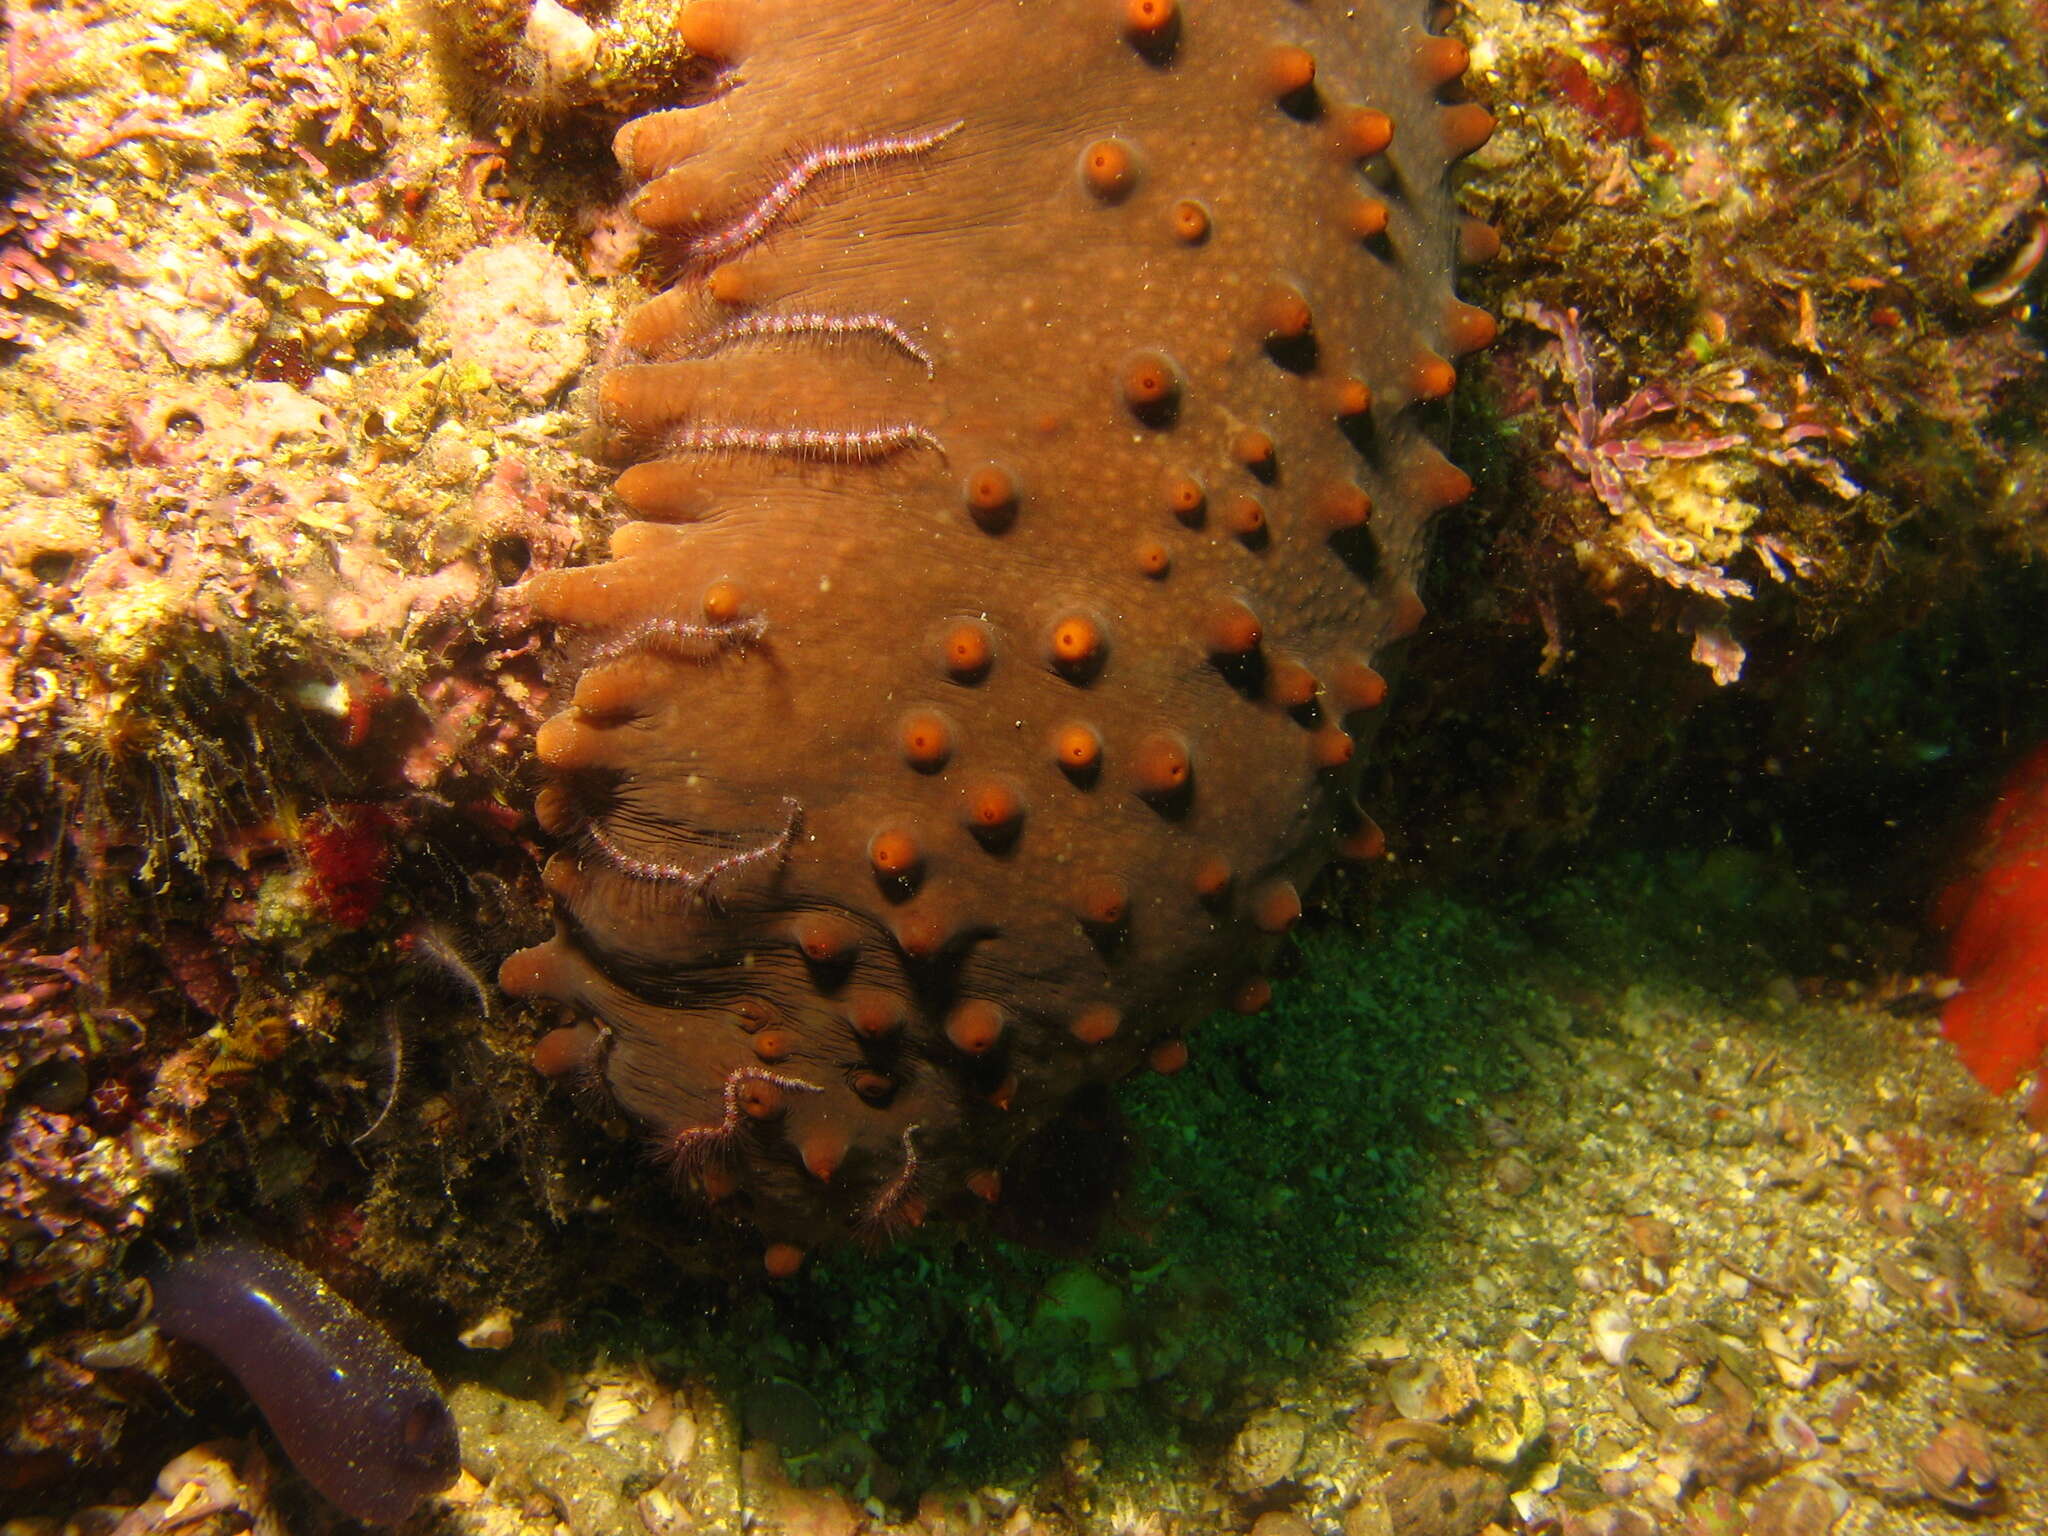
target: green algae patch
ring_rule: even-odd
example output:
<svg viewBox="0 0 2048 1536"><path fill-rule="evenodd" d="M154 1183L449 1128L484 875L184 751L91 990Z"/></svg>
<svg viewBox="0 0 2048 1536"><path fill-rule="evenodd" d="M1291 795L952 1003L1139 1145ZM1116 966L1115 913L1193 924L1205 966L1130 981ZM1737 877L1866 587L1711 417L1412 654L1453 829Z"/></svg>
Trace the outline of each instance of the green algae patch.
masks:
<svg viewBox="0 0 2048 1536"><path fill-rule="evenodd" d="M1163 1211L1158 1244L1176 1263L1206 1271L1218 1299L1205 1329L1255 1378L1326 1345L1361 1288L1399 1275L1405 1248L1430 1230L1432 1172L1441 1156L1469 1145L1484 1101L1514 1088L1522 1073L1512 1036L1536 1016L1542 1001L1518 979L1532 959L1528 941L1501 919L1439 897L1417 895L1387 914L1370 939L1333 927L1305 936L1298 975L1277 987L1273 1006L1257 1016L1218 1015L1196 1035L1190 1065L1181 1075L1140 1084L1129 1095L1129 1112L1142 1152L1131 1203Z"/></svg>
<svg viewBox="0 0 2048 1536"><path fill-rule="evenodd" d="M1274 1005L1256 1017L1221 1015L1193 1033L1189 1067L1126 1087L1123 1097L1133 1170L1093 1252L1062 1257L957 1229L879 1253L826 1253L791 1282L729 1290L676 1332L634 1319L632 1348L711 1372L736 1397L771 1383L799 1383L834 1431L817 1453L789 1458L793 1478L836 1481L884 1502L929 1484L1032 1478L1081 1436L1108 1471L1140 1476L1207 1448L1242 1406L1343 1347L1357 1308L1417 1271L1409 1259L1432 1238L1437 1170L1476 1141L1479 1111L1521 1077L1513 1036L1535 1016L1540 1000L1517 981L1534 953L1515 925L1440 898L1418 895L1383 916L1370 936L1331 924L1304 937L1298 974L1277 984ZM604 1341L621 1348L614 1321ZM696 1309L663 1306L671 1319Z"/></svg>

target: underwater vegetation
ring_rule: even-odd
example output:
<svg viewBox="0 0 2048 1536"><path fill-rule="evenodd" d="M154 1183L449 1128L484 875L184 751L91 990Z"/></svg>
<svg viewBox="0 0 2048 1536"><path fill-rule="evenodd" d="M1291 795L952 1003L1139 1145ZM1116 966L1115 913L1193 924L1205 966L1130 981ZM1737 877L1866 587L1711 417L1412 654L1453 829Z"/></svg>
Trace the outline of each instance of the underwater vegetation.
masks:
<svg viewBox="0 0 2048 1536"><path fill-rule="evenodd" d="M825 1257L801 1285L720 1307L691 1332L695 1352L738 1390L774 1377L804 1382L832 1424L855 1432L911 1487L939 1476L1028 1477L1078 1427L1133 1464L1169 1465L1215 1440L1217 1422L1330 1345L1360 1289L1401 1276L1410 1246L1429 1242L1433 1158L1472 1143L1479 1108L1521 1081L1522 1066L1504 1041L1535 1009L1534 995L1501 978L1524 951L1519 934L1452 903L1409 903L1367 949L1339 928L1308 934L1302 974L1277 985L1272 1009L1255 1019L1220 1015L1182 1073L1149 1079L1124 1095L1133 1175L1101 1240L1069 1258L1009 1243L916 1244L898 1253Z"/></svg>
<svg viewBox="0 0 2048 1536"><path fill-rule="evenodd" d="M1941 0L1911 7L1852 0L1793 7L1697 0L1616 0L1545 5L1473 0L1474 72L1502 120L1473 177L1481 211L1503 229L1503 257L1476 289L1511 319L1472 402L1482 507L1491 482L1516 492L1490 515L1489 592L1504 614L1540 630L1544 670L1559 668L1582 643L1632 643L1645 624L1689 638L1691 657L1723 686L1741 677L1746 655L1781 625L1822 636L1868 609L1903 615L1951 590L1978 560L2043 550L2041 343L2035 300L2048 220L2042 197L2043 54L2030 8L2001 0ZM1603 632L1602 607L1635 621Z"/></svg>

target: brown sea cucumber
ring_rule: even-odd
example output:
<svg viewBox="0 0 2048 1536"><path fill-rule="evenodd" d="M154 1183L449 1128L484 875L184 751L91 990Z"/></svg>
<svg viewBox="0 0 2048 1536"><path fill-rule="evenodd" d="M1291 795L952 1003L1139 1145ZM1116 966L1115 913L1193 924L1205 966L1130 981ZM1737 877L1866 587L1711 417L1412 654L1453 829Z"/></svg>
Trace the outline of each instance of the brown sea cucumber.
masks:
<svg viewBox="0 0 2048 1536"><path fill-rule="evenodd" d="M1451 294L1461 232L1446 173L1489 129L1484 110L1452 98L1465 50L1427 29L1427 0L1337 6L1320 0L697 0L680 17L685 41L720 70L704 99L628 123L615 146L675 279L628 318L597 390L631 510L607 564L530 581L534 606L589 645L572 706L542 729L540 822L564 843L547 868L559 932L504 965L507 990L570 1005L598 1021L603 1079L662 1144L695 1152L701 1183L765 1233L778 1272L819 1241L897 1231L944 1207L1000 1197L1003 1165L1082 1088L1184 1058L1178 1032L1217 1004L1261 1005L1264 967L1332 853L1373 856L1383 844L1353 800L1360 737L1385 694L1375 661L1421 621L1416 583L1429 516L1469 488L1428 438L1426 417L1492 321Z"/></svg>

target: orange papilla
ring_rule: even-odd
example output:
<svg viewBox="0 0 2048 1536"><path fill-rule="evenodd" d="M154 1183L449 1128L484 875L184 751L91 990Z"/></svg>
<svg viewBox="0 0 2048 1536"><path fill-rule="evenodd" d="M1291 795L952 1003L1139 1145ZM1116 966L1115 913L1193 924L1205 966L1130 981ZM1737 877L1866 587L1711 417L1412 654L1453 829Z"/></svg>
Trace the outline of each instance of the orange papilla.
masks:
<svg viewBox="0 0 2048 1536"><path fill-rule="evenodd" d="M1069 615L1056 623L1050 635L1049 646L1054 667L1069 671L1089 668L1099 660L1103 647L1103 636L1100 626L1092 619L1084 615Z"/></svg>
<svg viewBox="0 0 2048 1536"><path fill-rule="evenodd" d="M1445 85L1461 76L1469 65L1470 57L1468 48L1458 39L1447 36L1432 36L1422 40L1417 49L1417 59L1422 79L1432 87Z"/></svg>
<svg viewBox="0 0 2048 1536"><path fill-rule="evenodd" d="M1119 878L1111 875L1094 875L1083 879L1076 890L1076 908L1083 921L1100 926L1114 925L1122 922L1128 912L1130 896L1127 884Z"/></svg>
<svg viewBox="0 0 2048 1536"><path fill-rule="evenodd" d="M1190 199L1177 202L1169 213L1174 234L1185 243L1194 244L1204 240L1210 232L1211 216L1207 208L1199 202Z"/></svg>
<svg viewBox="0 0 2048 1536"><path fill-rule="evenodd" d="M799 947L807 959L819 964L845 963L858 949L858 935L849 922L830 915L812 914L797 925L796 936Z"/></svg>
<svg viewBox="0 0 2048 1536"><path fill-rule="evenodd" d="M1298 890L1291 881L1280 880L1262 889L1255 895L1251 914L1255 927L1266 933L1283 933L1292 928L1302 915L1302 903Z"/></svg>
<svg viewBox="0 0 2048 1536"><path fill-rule="evenodd" d="M822 1182L830 1182L844 1158L848 1145L848 1138L842 1133L826 1130L816 1130L805 1136L799 1145L799 1155L808 1173Z"/></svg>
<svg viewBox="0 0 2048 1536"><path fill-rule="evenodd" d="M563 836L577 824L579 817L577 805L566 784L551 782L537 790L534 802L534 817L542 831L552 836Z"/></svg>
<svg viewBox="0 0 2048 1536"><path fill-rule="evenodd" d="M1128 403L1135 408L1155 406L1169 399L1177 392L1178 384L1177 370L1169 359L1158 353L1148 352L1135 356L1127 366L1123 381L1123 389Z"/></svg>
<svg viewBox="0 0 2048 1536"><path fill-rule="evenodd" d="M950 755L952 743L951 729L942 717L930 711L912 711L902 722L900 734L901 745L907 762L920 769L930 770L943 766Z"/></svg>
<svg viewBox="0 0 2048 1536"><path fill-rule="evenodd" d="M1425 349L1417 353L1410 365L1410 389L1421 400L1436 400L1447 396L1456 385L1457 377L1454 367L1445 359Z"/></svg>
<svg viewBox="0 0 2048 1536"><path fill-rule="evenodd" d="M1327 770L1336 770L1348 766L1355 754L1356 740L1339 726L1329 725L1317 730L1312 738L1312 756L1318 767Z"/></svg>
<svg viewBox="0 0 2048 1536"><path fill-rule="evenodd" d="M1189 1049L1184 1040L1173 1038L1161 1042L1154 1046L1148 1054L1148 1064L1160 1075L1174 1075L1185 1068L1189 1059Z"/></svg>
<svg viewBox="0 0 2048 1536"><path fill-rule="evenodd" d="M1207 618L1207 640L1210 650L1217 655L1235 656L1246 655L1258 648L1263 637L1262 626L1256 614L1240 600L1232 598L1218 603Z"/></svg>
<svg viewBox="0 0 2048 1536"><path fill-rule="evenodd" d="M738 587L731 582L719 581L711 584L706 590L703 600L703 609L706 620L714 624L728 624L737 619L742 611L744 599Z"/></svg>
<svg viewBox="0 0 2048 1536"><path fill-rule="evenodd" d="M999 533L1008 529L1014 521L1018 509L1019 493L1015 477L999 465L989 464L981 467L968 476L964 488L964 496L970 516L985 532Z"/></svg>
<svg viewBox="0 0 2048 1536"><path fill-rule="evenodd" d="M1313 312L1307 299L1293 283L1281 282L1268 291L1260 303L1259 317L1270 339L1297 339L1307 334L1313 327Z"/></svg>
<svg viewBox="0 0 2048 1536"><path fill-rule="evenodd" d="M1252 538L1262 534L1266 527L1266 509L1256 496L1244 494L1232 498L1226 509L1226 520L1232 533L1242 538Z"/></svg>
<svg viewBox="0 0 2048 1536"><path fill-rule="evenodd" d="M1498 230L1483 220L1467 217L1459 224L1458 245L1459 261L1466 265L1484 264L1499 256L1503 242Z"/></svg>
<svg viewBox="0 0 2048 1536"><path fill-rule="evenodd" d="M1936 915L1951 931L1949 965L1964 988L1943 1010L1943 1031L1973 1074L1992 1092L2008 1092L2028 1069L2042 1070L2029 1116L2037 1125L2048 1124L2048 909L2048 745L2027 757L2007 780L1987 820L1972 872L1943 893Z"/></svg>
<svg viewBox="0 0 2048 1536"><path fill-rule="evenodd" d="M1441 118L1444 144L1451 154L1460 156L1471 153L1489 140L1497 123L1493 114L1480 104L1467 102L1447 108Z"/></svg>
<svg viewBox="0 0 2048 1536"><path fill-rule="evenodd" d="M878 991L857 995L849 1001L847 1013L849 1022L858 1033L871 1039L882 1039L898 1033L906 1022L903 1006L892 996Z"/></svg>
<svg viewBox="0 0 2048 1536"><path fill-rule="evenodd" d="M735 7L718 0L695 0L676 11L675 36L691 53L724 63L732 62L742 51L743 29Z"/></svg>
<svg viewBox="0 0 2048 1536"><path fill-rule="evenodd" d="M1313 55L1306 49L1291 44L1273 48L1266 61L1265 70L1268 89L1276 96L1284 97L1307 89L1315 81L1316 67Z"/></svg>
<svg viewBox="0 0 2048 1536"><path fill-rule="evenodd" d="M1493 315L1484 309L1454 301L1446 309L1444 325L1446 341L1453 351L1461 355L1487 348L1497 338L1498 324Z"/></svg>
<svg viewBox="0 0 2048 1536"><path fill-rule="evenodd" d="M776 1084L755 1078L744 1082L739 1089L737 1098L740 1109L749 1119L764 1120L779 1114L784 1106L783 1090Z"/></svg>
<svg viewBox="0 0 2048 1536"><path fill-rule="evenodd" d="M977 509L986 510L1000 506L1012 500L1015 494L1014 481L1007 471L996 465L986 465L974 472L967 481L967 497Z"/></svg>
<svg viewBox="0 0 2048 1536"><path fill-rule="evenodd" d="M1071 771L1081 771L1093 767L1100 757L1101 741L1099 733L1091 726L1082 722L1072 722L1062 726L1055 732L1053 745L1055 758L1062 767Z"/></svg>
<svg viewBox="0 0 2048 1536"><path fill-rule="evenodd" d="M706 1198L713 1201L721 1201L729 1198L737 1191L738 1183L737 1177L733 1170L720 1163L712 1162L697 1170L697 1178Z"/></svg>
<svg viewBox="0 0 2048 1536"><path fill-rule="evenodd" d="M1212 901L1226 893L1232 884L1233 872L1229 862L1221 857L1212 855L1204 858L1194 871L1192 883L1197 896L1204 901Z"/></svg>
<svg viewBox="0 0 2048 1536"><path fill-rule="evenodd" d="M1001 1009L993 1003L982 999L972 999L962 1003L948 1016L944 1028L949 1041L961 1052L972 1055L982 1055L992 1050L1001 1038L1005 1023Z"/></svg>
<svg viewBox="0 0 2048 1536"><path fill-rule="evenodd" d="M990 831L1007 829L1022 817L1022 804L1015 791L1004 783L992 781L977 785L969 791L967 799L968 819L973 826Z"/></svg>
<svg viewBox="0 0 2048 1536"><path fill-rule="evenodd" d="M1082 158L1082 176L1090 190L1105 201L1117 201L1128 193L1136 179L1135 158L1129 146L1120 140L1109 137L1089 145Z"/></svg>
<svg viewBox="0 0 2048 1536"><path fill-rule="evenodd" d="M1141 792L1153 795L1172 794L1182 789L1188 779L1190 763L1187 745L1176 733L1162 731L1149 734L1140 740L1133 755L1133 773Z"/></svg>
<svg viewBox="0 0 2048 1536"><path fill-rule="evenodd" d="M1351 375L1332 382L1329 393L1330 407L1335 415L1348 419L1363 416L1369 413L1372 401L1370 386L1362 379Z"/></svg>
<svg viewBox="0 0 2048 1536"><path fill-rule="evenodd" d="M1247 428L1237 434L1232 443L1231 451L1234 458L1248 468L1259 471L1270 467L1276 455L1276 447L1270 434L1254 428Z"/></svg>
<svg viewBox="0 0 2048 1536"><path fill-rule="evenodd" d="M1176 0L1125 0L1126 27L1135 34L1150 36L1164 31L1173 25L1179 15Z"/></svg>
<svg viewBox="0 0 2048 1536"><path fill-rule="evenodd" d="M1345 216L1347 225L1360 239L1371 239L1385 232L1389 221L1389 206L1383 199L1360 195L1348 205ZM1475 236L1473 243L1478 243Z"/></svg>
<svg viewBox="0 0 2048 1536"><path fill-rule="evenodd" d="M1316 508L1328 532L1337 533L1363 526L1370 521L1373 508L1369 495L1353 483L1342 481L1324 488L1315 498Z"/></svg>
<svg viewBox="0 0 2048 1536"><path fill-rule="evenodd" d="M1307 705L1315 698L1318 686L1314 674L1298 661L1285 657L1276 659L1269 667L1267 678L1268 695L1283 708L1296 709Z"/></svg>
<svg viewBox="0 0 2048 1536"><path fill-rule="evenodd" d="M910 878L921 867L922 859L916 838L905 829L891 828L877 833L871 841L869 851L872 865L878 875L891 879L901 880Z"/></svg>
<svg viewBox="0 0 2048 1536"><path fill-rule="evenodd" d="M969 621L956 625L947 632L942 648L946 669L957 679L971 682L987 669L992 659L992 649L986 631L979 624Z"/></svg>
<svg viewBox="0 0 2048 1536"><path fill-rule="evenodd" d="M893 929L899 949L914 959L928 959L943 950L952 936L952 928L945 915L937 909L902 913L894 920Z"/></svg>
<svg viewBox="0 0 2048 1536"><path fill-rule="evenodd" d="M1076 1039L1086 1044L1100 1044L1113 1037L1121 1025L1121 1015L1115 1007L1107 1004L1092 1004L1082 1009L1070 1023L1069 1029Z"/></svg>
<svg viewBox="0 0 2048 1536"><path fill-rule="evenodd" d="M532 1050L531 1059L534 1069L544 1077L557 1078L584 1070L592 1064L599 1038L596 1031L588 1025L570 1025L551 1030L537 1041Z"/></svg>
<svg viewBox="0 0 2048 1536"><path fill-rule="evenodd" d="M1356 862L1366 862L1379 859L1386 854L1386 838L1383 830L1370 817L1361 817L1359 824L1341 837L1336 849L1339 857Z"/></svg>
<svg viewBox="0 0 2048 1536"><path fill-rule="evenodd" d="M1370 108L1354 108L1334 114L1334 123L1338 141L1344 151L1361 159L1377 155L1388 147L1394 135L1393 121L1386 113Z"/></svg>

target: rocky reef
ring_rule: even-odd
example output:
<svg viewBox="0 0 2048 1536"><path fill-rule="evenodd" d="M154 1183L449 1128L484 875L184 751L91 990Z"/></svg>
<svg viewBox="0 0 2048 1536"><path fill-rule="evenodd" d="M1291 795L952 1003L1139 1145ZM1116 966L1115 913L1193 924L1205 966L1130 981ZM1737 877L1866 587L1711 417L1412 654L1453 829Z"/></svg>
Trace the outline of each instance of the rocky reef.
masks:
<svg viewBox="0 0 2048 1536"><path fill-rule="evenodd" d="M548 841L531 817L539 724L568 701L553 625L520 598L523 583L597 560L618 518L579 397L621 319L658 283L607 145L623 121L704 88L716 73L665 7L646 0L14 0L0 62L0 1510L80 1532L165 1518L195 1486L239 1509L273 1480L260 1451L195 1445L254 1423L224 1385L138 1332L147 1263L224 1221L261 1232L384 1318L443 1374L481 1382L456 1404L465 1428L502 1424L457 1502L433 1517L510 1530L514 1507L608 1531L736 1520L737 1488L792 1531L907 1519L925 1492L987 1478L959 1503L933 1492L923 1529L1151 1529L1132 1511L1170 1484L1174 1526L1373 1533L1439 1492L1519 1529L1633 1530L1602 1501L1722 1528L1763 1499L1846 1529L1901 1511L1991 1509L2032 1461L1996 1376L2039 1330L2039 1210L2009 1196L2039 1167L2013 1107L1949 1076L1744 1099L1787 1052L1832 1083L1826 1049L1779 1030L1838 1003L1903 1061L1935 1063L1938 950L1915 947L1916 903L1956 872L1953 829L2048 722L2040 273L2047 98L2035 9L2018 1L1471 0L1451 20L1472 52L1466 90L1500 121L1459 194L1502 235L1463 293L1503 318L1435 411L1478 488L1438 524L1429 617L1393 685L1361 794L1389 829L1370 866L1307 893L1309 939L1265 1022L1220 1019L1186 1071L1073 1126L1107 1247L1062 1220L1057 1201L1023 1232L1054 1256L944 1229L880 1258L839 1256L783 1290L759 1280L759 1245L650 1164L636 1127L603 1097L549 1084L534 1043L566 1021L505 997L498 962L545 936ZM1770 1246L1645 1290L1643 1264L1684 1267L1652 1227L1612 1216L1604 1291L1547 1285L1541 1253L1488 1247L1534 1343L1514 1343L1476 1307L1425 1352L1448 1375L1358 1349L1405 1327L1358 1298L1387 1274L1433 1272L1424 1235L1449 1212L1490 1231L1527 1189L1510 1158L1567 1181L1569 1168L1491 1138L1523 1077L1561 1058L1503 1043L1544 1007L1591 1008L1563 1032L1615 1102L1662 1104L1661 1073L1716 1083L1781 1154L1789 1223L1832 1212L1890 1245L1870 1296L1791 1273ZM1824 941L1758 982L1740 1069L1689 1058L1642 999L1587 1003L1598 983L1551 970L1585 906L1533 911L1502 890L1544 889L1573 850L1681 840L1767 847L1850 897L1798 907L1784 926ZM1607 1368L1649 1404L1625 1432L1548 1385L1555 1456L1520 1437L1512 1372L1472 1375L1475 1349L1544 1373L1632 1285L1663 1342ZM1948 1420L1922 1422L1844 1353L1891 1307L1911 1349L1949 1374ZM1609 894L1674 927L1768 943L1744 926L1726 865ZM1660 1492L1653 1453L1686 1438L1655 1394L1709 1381L1725 1437ZM1761 1382L1722 1362L1696 1324L1761 1350ZM1473 1455L1475 1427L1505 1411L1505 1462ZM1598 1056L1611 1029L1652 1069ZM1997 1145L1997 1167L1970 1181L1967 1148Z"/></svg>

